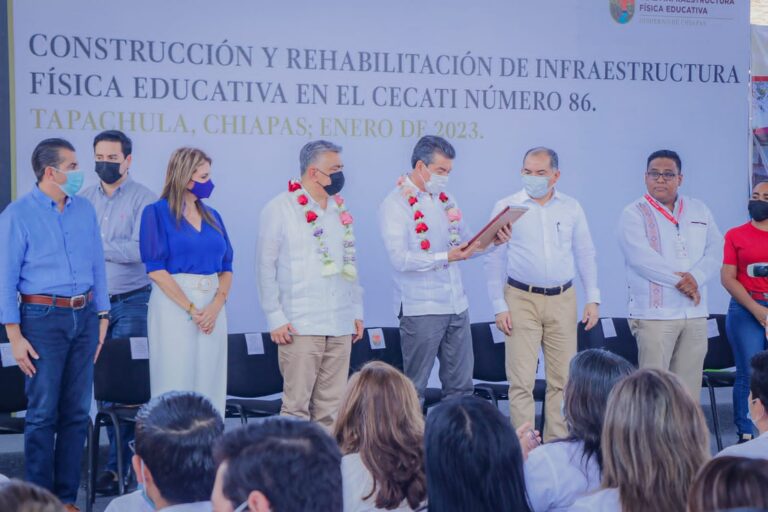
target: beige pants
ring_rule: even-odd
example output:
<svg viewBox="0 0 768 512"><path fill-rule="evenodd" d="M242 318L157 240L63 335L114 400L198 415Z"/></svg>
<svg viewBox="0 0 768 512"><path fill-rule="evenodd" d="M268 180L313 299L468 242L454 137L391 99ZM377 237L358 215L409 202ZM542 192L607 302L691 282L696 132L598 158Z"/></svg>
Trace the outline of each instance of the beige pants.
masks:
<svg viewBox="0 0 768 512"><path fill-rule="evenodd" d="M509 391L510 417L515 428L526 422L535 423L535 406L532 393L535 381L539 349L543 349L545 361L547 387L543 439L547 441L568 435L567 428L561 412L563 389L567 380L570 361L577 351L577 327L576 296L573 287L556 296L547 296L526 292L507 285L505 289L505 299L510 312L512 324L512 334L506 338L505 364L507 377L510 384Z"/></svg>
<svg viewBox="0 0 768 512"><path fill-rule="evenodd" d="M708 348L707 322L706 318L696 318L694 319L659 320L646 320L634 319L630 320L630 328L637 341L640 368L661 368L670 371L680 377L698 404L700 399L703 365Z"/></svg>
<svg viewBox="0 0 768 512"><path fill-rule="evenodd" d="M332 428L348 378L351 347L351 335L335 337L294 335L291 344L278 345L279 367L284 380L283 398L281 415L298 417L315 421L327 429Z"/></svg>

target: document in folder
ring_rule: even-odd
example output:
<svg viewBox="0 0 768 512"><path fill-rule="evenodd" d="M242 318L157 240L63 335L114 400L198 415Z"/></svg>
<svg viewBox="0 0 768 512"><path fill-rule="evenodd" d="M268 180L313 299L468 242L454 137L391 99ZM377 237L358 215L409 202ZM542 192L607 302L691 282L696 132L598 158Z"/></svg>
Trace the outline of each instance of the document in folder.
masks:
<svg viewBox="0 0 768 512"><path fill-rule="evenodd" d="M498 231L505 226L512 224L520 218L528 209L528 207L522 206L507 206L480 230L468 243L469 246L479 241L479 249L482 250L492 243Z"/></svg>

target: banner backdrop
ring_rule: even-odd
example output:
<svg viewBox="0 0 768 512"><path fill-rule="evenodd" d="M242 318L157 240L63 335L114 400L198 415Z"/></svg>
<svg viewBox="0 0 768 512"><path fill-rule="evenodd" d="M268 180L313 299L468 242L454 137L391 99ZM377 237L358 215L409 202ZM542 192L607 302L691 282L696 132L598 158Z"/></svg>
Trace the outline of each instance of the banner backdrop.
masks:
<svg viewBox="0 0 768 512"><path fill-rule="evenodd" d="M199 146L212 155L215 190L210 202L223 216L235 248L235 280L228 306L231 331L253 331L266 328L255 289L254 258L259 212L268 199L285 189L288 179L298 175L298 151L309 139L324 138L342 145L347 179L345 197L356 222L358 257L368 325L395 325L389 264L378 229L377 208L400 174L409 170L411 148L422 134L437 134L448 138L458 150L450 185L471 226L483 226L495 201L521 188L519 173L524 151L541 144L559 151L562 174L560 189L582 201L598 251L603 315L626 315L624 264L616 239L616 219L624 206L644 192L646 155L659 148L673 148L683 156L684 192L708 203L722 230L745 221L749 143L744 135L749 113L749 2L726 0L593 0L588 2L527 0L342 2L276 2L179 0L115 2L22 0L11 4L14 84L16 194L24 194L34 185L28 157L38 140L60 135L74 142L82 168L92 169L92 136L104 129L122 129L134 139L133 177L159 192L171 150L184 145ZM492 318L480 260L462 264L473 322ZM716 279L711 282L710 310L723 313L727 298Z"/></svg>

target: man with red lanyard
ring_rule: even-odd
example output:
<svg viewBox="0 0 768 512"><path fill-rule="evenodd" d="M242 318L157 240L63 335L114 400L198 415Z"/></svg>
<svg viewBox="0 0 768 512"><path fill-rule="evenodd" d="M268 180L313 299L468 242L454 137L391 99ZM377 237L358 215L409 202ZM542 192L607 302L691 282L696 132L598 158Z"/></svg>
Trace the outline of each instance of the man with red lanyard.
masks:
<svg viewBox="0 0 768 512"><path fill-rule="evenodd" d="M629 300L630 327L637 341L640 368L655 367L670 370L681 378L695 399L699 400L703 363L707 350L707 303L706 282L718 272L722 255L723 239L709 210L701 201L677 194L683 180L681 160L676 152L669 150L658 150L648 157L645 178L647 193L627 206L622 213L619 225L620 244L625 258Z"/></svg>
<svg viewBox="0 0 768 512"><path fill-rule="evenodd" d="M754 425L748 417L750 385L750 361L754 355L768 348L766 341L766 320L768 316L768 280L766 274L768 267L768 181L755 185L748 207L751 220L743 225L730 229L725 236L725 245L721 279L723 285L732 296L726 320L727 337L732 347L736 364L736 380L733 390L734 418L740 443L751 440L754 435Z"/></svg>

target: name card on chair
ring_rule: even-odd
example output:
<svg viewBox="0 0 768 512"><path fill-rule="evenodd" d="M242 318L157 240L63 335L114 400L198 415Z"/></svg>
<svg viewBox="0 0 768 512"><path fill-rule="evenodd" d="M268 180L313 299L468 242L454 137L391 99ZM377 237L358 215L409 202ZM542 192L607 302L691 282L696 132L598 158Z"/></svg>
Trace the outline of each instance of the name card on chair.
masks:
<svg viewBox="0 0 768 512"><path fill-rule="evenodd" d="M18 364L13 356L12 352L11 343L2 343L0 346L0 361L3 367L19 366Z"/></svg>
<svg viewBox="0 0 768 512"><path fill-rule="evenodd" d="M493 342L497 344L505 342L506 336L503 331L498 328L494 322L489 325L491 331L492 337Z"/></svg>
<svg viewBox="0 0 768 512"><path fill-rule="evenodd" d="M130 337L131 355L132 360L142 360L149 359L149 355L148 338L144 337Z"/></svg>
<svg viewBox="0 0 768 512"><path fill-rule="evenodd" d="M709 318L707 321L707 334L708 338L715 338L720 336L720 333L716 318Z"/></svg>
<svg viewBox="0 0 768 512"><path fill-rule="evenodd" d="M603 318L600 320L603 331L603 335L605 339L610 338L617 337L617 333L616 330L615 325L612 318Z"/></svg>
<svg viewBox="0 0 768 512"><path fill-rule="evenodd" d="M367 330L369 339L369 343L372 350L386 349L386 343L383 331L383 329L379 328L372 328Z"/></svg>
<svg viewBox="0 0 768 512"><path fill-rule="evenodd" d="M262 335L261 333L245 333L245 338L247 350L247 355L261 355L265 354L265 353Z"/></svg>
<svg viewBox="0 0 768 512"><path fill-rule="evenodd" d="M536 374L536 380L545 380L546 376L545 360L542 348L540 349L538 359Z"/></svg>

